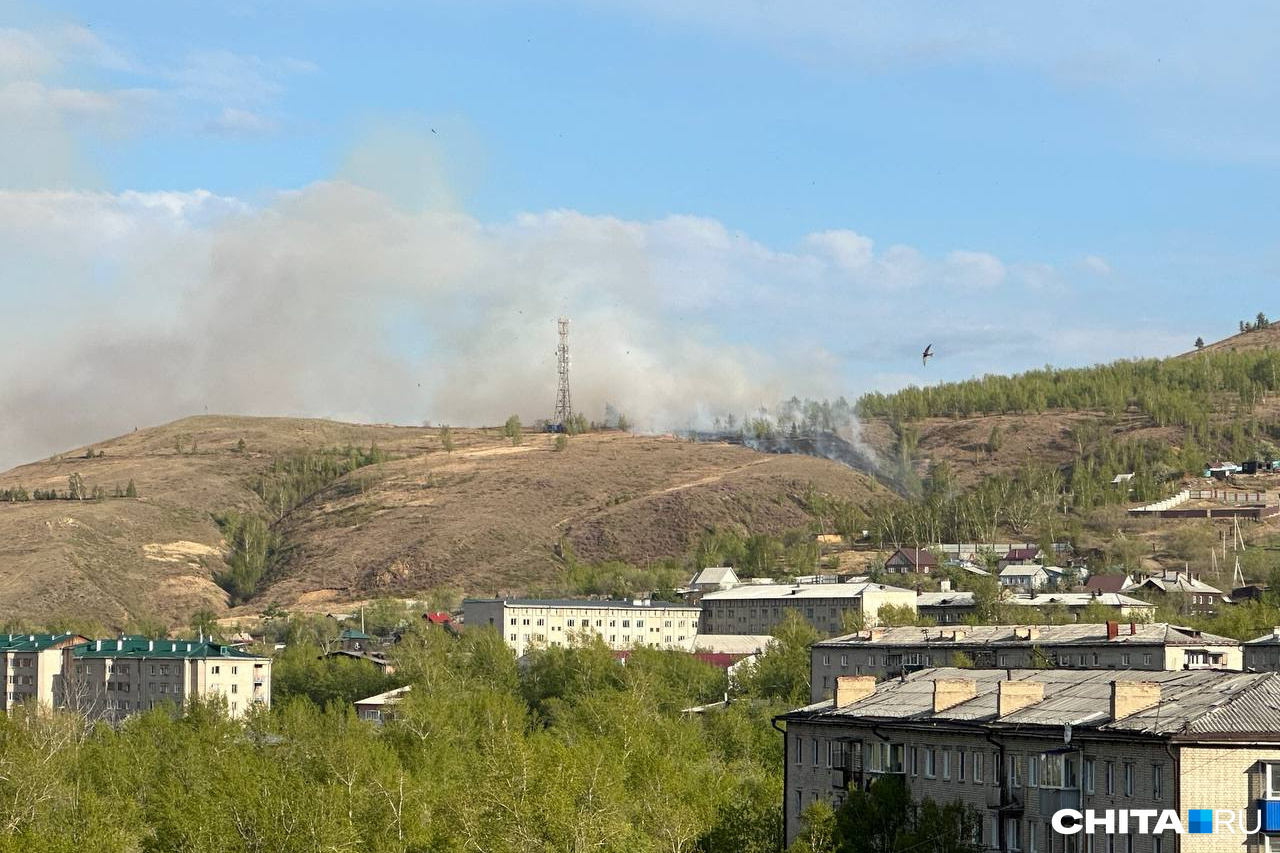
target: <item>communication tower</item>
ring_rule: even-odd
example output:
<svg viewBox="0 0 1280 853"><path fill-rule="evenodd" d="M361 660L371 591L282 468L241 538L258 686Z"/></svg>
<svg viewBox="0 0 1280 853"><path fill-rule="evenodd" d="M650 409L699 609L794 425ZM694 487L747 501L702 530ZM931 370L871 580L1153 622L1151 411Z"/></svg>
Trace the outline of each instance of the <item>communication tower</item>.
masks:
<svg viewBox="0 0 1280 853"><path fill-rule="evenodd" d="M558 386L553 423L563 429L567 429L573 415L571 401L569 378L570 361L568 344L569 322L567 318L562 317L558 319L559 343L557 350Z"/></svg>

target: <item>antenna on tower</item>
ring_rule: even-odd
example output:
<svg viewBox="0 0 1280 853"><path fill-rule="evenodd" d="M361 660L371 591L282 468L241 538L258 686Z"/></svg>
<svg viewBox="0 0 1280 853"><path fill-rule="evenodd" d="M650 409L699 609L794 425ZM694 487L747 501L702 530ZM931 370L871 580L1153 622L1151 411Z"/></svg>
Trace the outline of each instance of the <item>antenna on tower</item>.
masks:
<svg viewBox="0 0 1280 853"><path fill-rule="evenodd" d="M569 373L570 363L568 343L569 321L565 316L558 319L559 343L557 350L558 379L558 388L553 422L562 431L567 431L573 416L569 382Z"/></svg>

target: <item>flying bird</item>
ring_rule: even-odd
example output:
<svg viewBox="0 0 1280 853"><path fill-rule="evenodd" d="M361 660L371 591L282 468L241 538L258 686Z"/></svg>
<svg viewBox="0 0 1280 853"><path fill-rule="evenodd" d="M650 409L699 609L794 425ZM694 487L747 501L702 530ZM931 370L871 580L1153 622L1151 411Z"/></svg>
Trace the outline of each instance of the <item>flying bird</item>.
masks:
<svg viewBox="0 0 1280 853"><path fill-rule="evenodd" d="M928 344L922 354L922 365L927 366L927 360L935 354L932 351L932 344Z"/></svg>

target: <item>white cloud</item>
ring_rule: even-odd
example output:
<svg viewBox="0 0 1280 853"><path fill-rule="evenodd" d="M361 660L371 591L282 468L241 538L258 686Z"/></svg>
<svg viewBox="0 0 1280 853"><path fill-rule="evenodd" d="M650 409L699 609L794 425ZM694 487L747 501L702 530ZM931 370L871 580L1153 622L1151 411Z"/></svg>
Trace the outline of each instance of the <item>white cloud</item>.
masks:
<svg viewBox="0 0 1280 853"><path fill-rule="evenodd" d="M1113 270L1110 264L1102 257L1095 255L1087 255L1081 259L1081 264L1083 268L1097 275L1104 276L1108 276L1112 274Z"/></svg>
<svg viewBox="0 0 1280 853"><path fill-rule="evenodd" d="M218 116L209 120L203 128L207 134L222 136L266 136L276 133L280 127L279 122L251 111L227 106Z"/></svg>
<svg viewBox="0 0 1280 853"><path fill-rule="evenodd" d="M1004 282L1006 275L1005 265L996 257L988 253L963 250L957 250L949 253L946 258L946 277L949 283L965 289L988 289L996 287Z"/></svg>

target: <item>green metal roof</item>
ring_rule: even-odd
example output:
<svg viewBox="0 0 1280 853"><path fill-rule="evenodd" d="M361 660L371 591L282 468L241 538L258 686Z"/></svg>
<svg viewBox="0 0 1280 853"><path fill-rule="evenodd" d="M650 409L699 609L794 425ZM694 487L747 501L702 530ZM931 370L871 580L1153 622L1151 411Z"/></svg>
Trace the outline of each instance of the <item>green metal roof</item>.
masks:
<svg viewBox="0 0 1280 853"><path fill-rule="evenodd" d="M87 639L70 632L58 634L0 634L0 652L12 651L23 652L37 652L52 648L71 640L82 640Z"/></svg>
<svg viewBox="0 0 1280 853"><path fill-rule="evenodd" d="M218 658L264 660L264 657L239 650L228 645L208 640L154 640L139 636L124 636L113 639L95 640L77 645L74 650L75 657L86 659L123 658L153 658L186 659Z"/></svg>
<svg viewBox="0 0 1280 853"><path fill-rule="evenodd" d="M375 639L362 631L351 629L344 629L339 636L341 640L371 640Z"/></svg>

